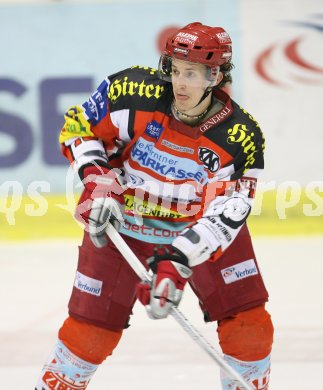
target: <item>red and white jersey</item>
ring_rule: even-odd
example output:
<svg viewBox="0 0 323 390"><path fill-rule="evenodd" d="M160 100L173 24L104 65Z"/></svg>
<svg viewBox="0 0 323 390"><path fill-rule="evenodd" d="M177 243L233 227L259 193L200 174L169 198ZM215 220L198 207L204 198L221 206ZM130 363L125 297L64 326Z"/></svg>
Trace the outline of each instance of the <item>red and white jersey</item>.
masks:
<svg viewBox="0 0 323 390"><path fill-rule="evenodd" d="M123 174L123 178L128 188L125 194L126 209L125 214L125 224L120 232L147 242L169 243L190 224L203 222L218 235L221 242L220 252L225 250L234 239L250 212L254 195L256 179L264 166L263 154L264 148L264 139L258 124L252 116L232 100L224 91L216 90L213 97L222 103L222 109L197 126L192 127L180 121L173 115L171 107L173 99L172 85L159 79L155 69L135 66L106 78L84 104L70 108L65 115L65 124L60 135L64 155L79 169L95 161L98 165L120 168Z"/></svg>

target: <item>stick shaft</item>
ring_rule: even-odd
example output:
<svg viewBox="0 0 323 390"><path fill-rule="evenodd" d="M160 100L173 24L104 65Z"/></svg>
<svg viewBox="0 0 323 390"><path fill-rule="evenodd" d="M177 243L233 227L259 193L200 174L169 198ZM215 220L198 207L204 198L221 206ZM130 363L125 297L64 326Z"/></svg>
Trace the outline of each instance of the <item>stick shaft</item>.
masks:
<svg viewBox="0 0 323 390"><path fill-rule="evenodd" d="M241 375L237 372L227 363L216 349L202 336L181 312L177 307L172 307L171 313L172 317L176 320L195 342L211 356L216 362L231 378L236 380L242 390L253 390L247 382L243 379ZM143 281L151 282L152 278L143 265L123 239L112 225L108 224L106 231L111 240L137 275Z"/></svg>

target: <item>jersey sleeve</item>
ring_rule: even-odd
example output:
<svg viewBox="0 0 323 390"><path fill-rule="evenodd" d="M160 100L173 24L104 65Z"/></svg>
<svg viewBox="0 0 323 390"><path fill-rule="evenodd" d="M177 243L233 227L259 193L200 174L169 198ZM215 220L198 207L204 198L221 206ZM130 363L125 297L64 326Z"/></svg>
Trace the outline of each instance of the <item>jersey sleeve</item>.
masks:
<svg viewBox="0 0 323 390"><path fill-rule="evenodd" d="M109 114L109 105L108 94L110 82L107 77L83 104L70 107L64 115L65 121L64 125L60 133L59 140L62 146L62 152L70 161L78 171L87 165L94 162L101 166L108 166L108 159L107 150L112 149L115 141L119 136L117 126L114 125Z"/></svg>
<svg viewBox="0 0 323 390"><path fill-rule="evenodd" d="M204 197L204 208L195 223L183 231L181 235L175 239L173 243L175 247L182 248L187 244L186 240L182 240L181 236L187 239L191 242L195 241L199 245L202 253L198 254L195 259L191 259L190 265L196 265L207 260L216 261L222 254L233 242L250 214L254 201L257 179L264 167L264 153L265 143L264 138L259 126L253 126L250 132L250 142L237 142L238 147L234 158L225 166L219 170L213 182L208 184ZM239 140L239 138L232 138L231 141ZM241 134L236 133L237 136L242 137ZM203 242L204 246L200 243Z"/></svg>

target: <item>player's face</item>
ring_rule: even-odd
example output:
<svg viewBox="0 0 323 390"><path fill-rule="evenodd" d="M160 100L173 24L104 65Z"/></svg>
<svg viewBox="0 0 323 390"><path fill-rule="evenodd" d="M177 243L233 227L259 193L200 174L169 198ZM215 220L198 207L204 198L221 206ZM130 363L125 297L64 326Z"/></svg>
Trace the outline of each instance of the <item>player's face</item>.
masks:
<svg viewBox="0 0 323 390"><path fill-rule="evenodd" d="M172 82L176 106L179 110L188 114L199 114L196 110L195 106L198 104L206 88L210 85L210 81L206 80L207 70L205 65L174 59L172 61ZM199 107L198 110L204 109Z"/></svg>

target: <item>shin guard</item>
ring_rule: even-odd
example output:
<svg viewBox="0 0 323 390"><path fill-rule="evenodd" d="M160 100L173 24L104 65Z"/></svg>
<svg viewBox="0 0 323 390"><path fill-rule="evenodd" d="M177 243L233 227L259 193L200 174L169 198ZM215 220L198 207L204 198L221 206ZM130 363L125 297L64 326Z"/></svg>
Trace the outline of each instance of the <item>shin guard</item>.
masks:
<svg viewBox="0 0 323 390"><path fill-rule="evenodd" d="M87 386L94 374L98 366L81 359L74 354L60 341L58 341L48 360L47 364L44 365L39 379L36 386L35 390L54 390L58 389L63 390L85 390Z"/></svg>

